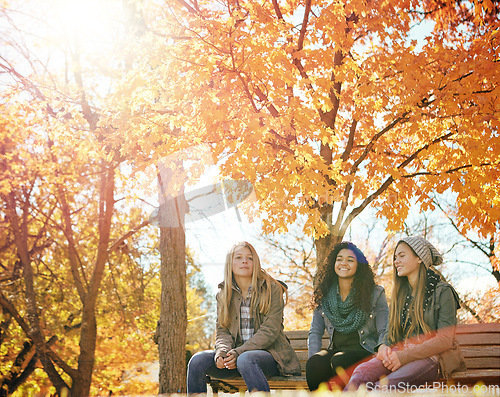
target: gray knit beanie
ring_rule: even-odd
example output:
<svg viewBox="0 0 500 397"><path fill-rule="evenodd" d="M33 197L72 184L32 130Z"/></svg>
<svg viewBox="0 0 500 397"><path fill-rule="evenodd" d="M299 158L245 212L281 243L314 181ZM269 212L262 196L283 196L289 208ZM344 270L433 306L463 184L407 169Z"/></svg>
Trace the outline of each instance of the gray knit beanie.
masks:
<svg viewBox="0 0 500 397"><path fill-rule="evenodd" d="M402 239L397 243L403 242L410 246L417 255L423 262L427 269L432 265L435 266L439 265L444 261L441 255L433 245L425 239L421 237L416 236L414 237L407 237Z"/></svg>

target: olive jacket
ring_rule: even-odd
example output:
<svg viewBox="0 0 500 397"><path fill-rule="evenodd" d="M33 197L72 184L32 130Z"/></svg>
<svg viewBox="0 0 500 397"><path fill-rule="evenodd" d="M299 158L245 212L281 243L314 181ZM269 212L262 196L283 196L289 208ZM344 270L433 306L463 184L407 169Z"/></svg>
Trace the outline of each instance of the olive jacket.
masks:
<svg viewBox="0 0 500 397"><path fill-rule="evenodd" d="M254 335L242 345L237 342L241 341L240 318L240 310L242 299L241 294L233 284L231 301L229 306L230 324L227 328L221 326L217 319L215 353L215 361L220 356L224 357L230 350L234 351L239 355L246 351L257 350L266 350L271 354L277 363L281 375L288 376L301 374L300 362L288 339L283 331L283 311L284 307L283 290L276 282L271 282L271 304L268 313L262 314L254 310L252 314L254 329ZM217 296L218 314L219 312L220 298L221 290L218 291ZM263 280L259 284L259 289L266 288ZM222 283L218 286L222 289Z"/></svg>
<svg viewBox="0 0 500 397"><path fill-rule="evenodd" d="M388 319L388 306L384 288L380 286L376 285L373 291L371 310L370 314L364 325L357 331L360 339L360 345L366 350L372 353L382 344L387 344L386 338L388 333L386 331ZM330 346L331 346L335 329L334 325L330 322L324 313L321 305L314 310L308 337L308 355L310 357L321 350L322 343L322 339L325 329L327 330L330 338Z"/></svg>
<svg viewBox="0 0 500 397"><path fill-rule="evenodd" d="M461 371L466 369L465 362L455 335L455 328L457 323L456 314L457 309L460 307L458 295L451 285L442 281L439 281L424 313L424 321L433 331L430 335L426 335L423 341L407 346L396 353L402 365L417 360L435 356L438 358L441 375L446 378L450 377L455 371Z"/></svg>

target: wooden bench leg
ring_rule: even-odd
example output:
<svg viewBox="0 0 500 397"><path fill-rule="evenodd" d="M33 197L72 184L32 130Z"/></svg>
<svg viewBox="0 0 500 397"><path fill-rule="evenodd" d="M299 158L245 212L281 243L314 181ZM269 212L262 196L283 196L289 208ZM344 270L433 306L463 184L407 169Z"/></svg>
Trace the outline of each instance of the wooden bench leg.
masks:
<svg viewBox="0 0 500 397"><path fill-rule="evenodd" d="M218 396L219 390L219 385L217 381L213 382L209 376L206 376L205 378L205 382L211 387L213 394L217 394Z"/></svg>

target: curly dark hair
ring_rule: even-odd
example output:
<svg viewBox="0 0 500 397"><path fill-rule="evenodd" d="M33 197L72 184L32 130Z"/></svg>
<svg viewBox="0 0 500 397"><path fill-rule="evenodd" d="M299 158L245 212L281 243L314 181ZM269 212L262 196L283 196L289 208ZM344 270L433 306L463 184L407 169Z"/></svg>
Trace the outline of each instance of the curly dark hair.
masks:
<svg viewBox="0 0 500 397"><path fill-rule="evenodd" d="M335 264L337 256L342 249L348 249L354 252L357 260L357 267L351 288L354 290L354 304L362 310L367 313L371 312L372 295L375 284L373 271L362 251L354 243L345 241L336 245L329 255L326 264L323 268L318 270L315 276L315 287L313 297L313 301L316 306L320 305L323 298L328 292L332 285L338 284L338 276L335 271Z"/></svg>

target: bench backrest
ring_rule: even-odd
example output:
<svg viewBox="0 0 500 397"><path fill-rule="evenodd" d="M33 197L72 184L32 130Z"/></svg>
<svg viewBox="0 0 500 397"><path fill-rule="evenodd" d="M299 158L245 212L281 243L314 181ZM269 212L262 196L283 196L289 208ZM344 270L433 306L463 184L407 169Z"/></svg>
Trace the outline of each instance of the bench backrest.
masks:
<svg viewBox="0 0 500 397"><path fill-rule="evenodd" d="M483 323L481 324L468 324L458 325L456 329L456 335L466 362L468 372L475 370L496 372L500 371L500 323Z"/></svg>
<svg viewBox="0 0 500 397"><path fill-rule="evenodd" d="M457 326L456 331L457 339L461 346L468 370L483 370L500 371L500 324L496 323L484 323L482 324L461 324ZM305 376L305 367L308 357L307 341L308 335L308 330L300 330L296 331L286 331L292 347L296 352L300 361L303 374ZM329 343L328 333L324 333L322 347L326 349Z"/></svg>
<svg viewBox="0 0 500 397"><path fill-rule="evenodd" d="M299 330L297 331L287 331L285 332L290 341L292 347L296 352L300 362L301 366L302 373L305 377L305 368L308 357L307 338L308 340L308 330ZM322 344L322 348L325 349L329 346L329 337L326 332L323 336Z"/></svg>

